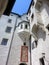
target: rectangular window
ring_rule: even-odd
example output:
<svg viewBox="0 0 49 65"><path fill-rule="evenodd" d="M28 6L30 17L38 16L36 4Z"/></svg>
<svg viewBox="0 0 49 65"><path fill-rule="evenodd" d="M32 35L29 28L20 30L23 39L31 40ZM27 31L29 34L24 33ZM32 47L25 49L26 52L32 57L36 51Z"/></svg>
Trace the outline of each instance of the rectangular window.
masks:
<svg viewBox="0 0 49 65"><path fill-rule="evenodd" d="M12 28L13 27L7 27L6 30L7 33L10 33Z"/></svg>
<svg viewBox="0 0 49 65"><path fill-rule="evenodd" d="M3 38L2 43L1 41L1 45L7 45L8 39Z"/></svg>
<svg viewBox="0 0 49 65"><path fill-rule="evenodd" d="M11 23L12 20L10 19L8 19L8 23Z"/></svg>
<svg viewBox="0 0 49 65"><path fill-rule="evenodd" d="M43 58L40 58L40 65L45 65L44 60Z"/></svg>

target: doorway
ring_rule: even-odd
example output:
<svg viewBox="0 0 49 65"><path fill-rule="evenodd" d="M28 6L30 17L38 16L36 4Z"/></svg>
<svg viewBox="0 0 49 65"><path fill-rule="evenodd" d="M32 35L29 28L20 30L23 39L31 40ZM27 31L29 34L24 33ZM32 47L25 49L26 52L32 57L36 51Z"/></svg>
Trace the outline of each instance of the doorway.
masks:
<svg viewBox="0 0 49 65"><path fill-rule="evenodd" d="M21 63L18 65L28 65L25 63Z"/></svg>

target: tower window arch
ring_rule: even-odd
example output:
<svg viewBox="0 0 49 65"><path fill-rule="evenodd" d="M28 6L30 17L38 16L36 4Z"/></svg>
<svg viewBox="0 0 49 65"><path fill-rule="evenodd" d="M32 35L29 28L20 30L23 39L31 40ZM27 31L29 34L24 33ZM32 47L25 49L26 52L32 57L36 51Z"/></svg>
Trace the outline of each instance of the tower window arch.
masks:
<svg viewBox="0 0 49 65"><path fill-rule="evenodd" d="M29 29L30 26L28 21L23 21L18 24L20 30L21 29Z"/></svg>
<svg viewBox="0 0 49 65"><path fill-rule="evenodd" d="M27 23L26 25L25 23L25 29L29 28L28 27Z"/></svg>
<svg viewBox="0 0 49 65"><path fill-rule="evenodd" d="M21 28L22 30L23 26L21 23Z"/></svg>

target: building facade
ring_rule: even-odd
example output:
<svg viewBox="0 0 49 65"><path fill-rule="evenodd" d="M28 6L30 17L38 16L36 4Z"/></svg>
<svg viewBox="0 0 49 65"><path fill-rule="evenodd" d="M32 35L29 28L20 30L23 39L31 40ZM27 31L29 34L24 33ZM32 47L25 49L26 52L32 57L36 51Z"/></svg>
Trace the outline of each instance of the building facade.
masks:
<svg viewBox="0 0 49 65"><path fill-rule="evenodd" d="M0 19L0 65L4 65L2 64L6 65L8 55L10 47L12 40L13 35L16 22L16 17L14 16L15 17L11 16L6 16L2 15L2 17Z"/></svg>
<svg viewBox="0 0 49 65"><path fill-rule="evenodd" d="M17 15L11 13L10 16L8 16L2 15L0 19L0 65L4 65L2 64L7 65L49 65L49 0L34 0L32 3L29 11L28 14L26 14L20 17Z"/></svg>
<svg viewBox="0 0 49 65"><path fill-rule="evenodd" d="M45 0L38 0L34 2L35 4L34 8L35 6L34 12L33 16L34 15L33 21L32 19L31 24L32 26L31 29L32 32L35 36L34 39L32 35L31 44L31 53L32 61L32 65L49 65L49 51L48 53L49 45L49 11L48 13L49 9L49 1ZM30 20L31 20L31 19L30 18Z"/></svg>

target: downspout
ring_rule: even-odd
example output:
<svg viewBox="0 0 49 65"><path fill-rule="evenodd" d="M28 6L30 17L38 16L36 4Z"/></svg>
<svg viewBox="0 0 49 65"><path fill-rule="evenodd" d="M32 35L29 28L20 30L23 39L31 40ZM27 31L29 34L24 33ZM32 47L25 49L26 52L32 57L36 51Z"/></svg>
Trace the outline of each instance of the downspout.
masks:
<svg viewBox="0 0 49 65"><path fill-rule="evenodd" d="M30 40L29 38L30 42L30 65L32 65L31 56L31 34L30 36Z"/></svg>

